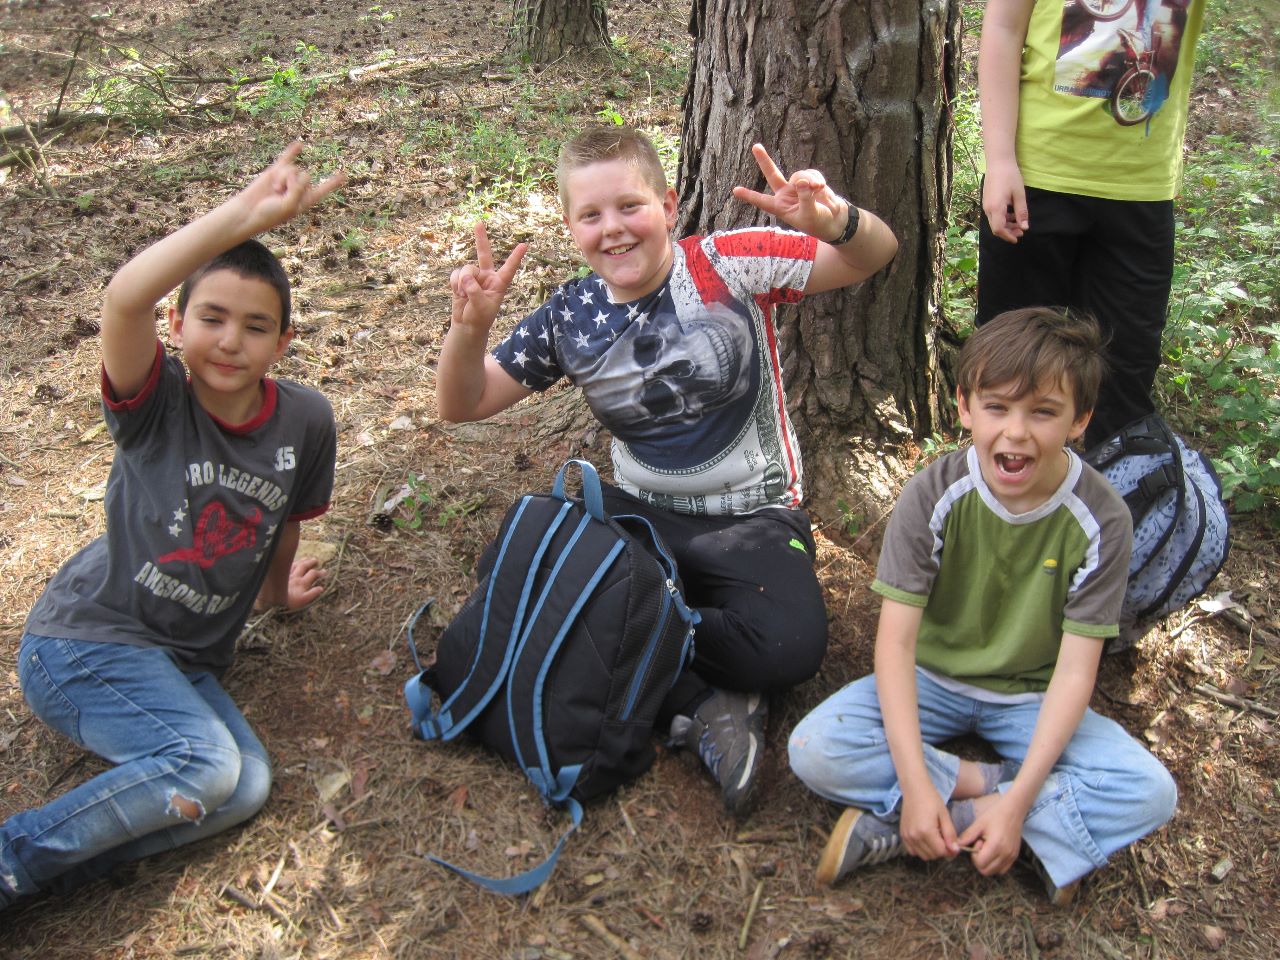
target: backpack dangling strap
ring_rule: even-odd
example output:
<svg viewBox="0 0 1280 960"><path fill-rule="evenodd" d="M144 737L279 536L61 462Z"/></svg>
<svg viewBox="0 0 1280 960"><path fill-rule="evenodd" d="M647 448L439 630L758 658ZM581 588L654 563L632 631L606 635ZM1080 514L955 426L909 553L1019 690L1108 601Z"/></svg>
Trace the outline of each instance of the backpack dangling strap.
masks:
<svg viewBox="0 0 1280 960"><path fill-rule="evenodd" d="M517 895L527 893L544 883L553 871L566 842L582 822L583 814L581 803L569 796L566 788L564 806L570 813L572 822L551 852L541 863L527 871L511 877L500 878L474 873L433 855L428 856L429 860L490 891L506 895ZM573 768L574 780L578 768Z"/></svg>

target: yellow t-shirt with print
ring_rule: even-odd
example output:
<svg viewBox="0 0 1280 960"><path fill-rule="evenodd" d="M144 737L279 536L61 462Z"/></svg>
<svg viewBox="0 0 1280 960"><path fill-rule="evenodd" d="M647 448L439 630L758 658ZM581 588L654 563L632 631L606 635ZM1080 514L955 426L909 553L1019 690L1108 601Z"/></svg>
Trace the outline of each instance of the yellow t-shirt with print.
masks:
<svg viewBox="0 0 1280 960"><path fill-rule="evenodd" d="M1195 47L1202 26L1203 0L1036 0L1029 24L1022 61L1016 155L1025 184L1042 189L1119 200L1155 201L1172 199L1178 191L1182 170L1182 152Z"/></svg>

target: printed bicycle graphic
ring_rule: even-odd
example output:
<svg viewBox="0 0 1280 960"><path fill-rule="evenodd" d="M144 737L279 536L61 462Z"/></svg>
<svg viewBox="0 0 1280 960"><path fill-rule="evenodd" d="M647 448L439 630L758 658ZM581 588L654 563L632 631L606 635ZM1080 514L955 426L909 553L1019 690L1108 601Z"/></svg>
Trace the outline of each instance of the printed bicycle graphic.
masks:
<svg viewBox="0 0 1280 960"><path fill-rule="evenodd" d="M1075 0L1079 5L1096 20L1107 21L1119 19L1130 7L1135 0Z"/></svg>
<svg viewBox="0 0 1280 960"><path fill-rule="evenodd" d="M1153 68L1159 48L1159 37L1155 38L1150 48L1137 33L1122 29L1117 32L1124 50L1125 69L1113 86L1110 97L1112 115L1116 122L1123 126L1134 126L1150 118L1155 108L1156 75Z"/></svg>

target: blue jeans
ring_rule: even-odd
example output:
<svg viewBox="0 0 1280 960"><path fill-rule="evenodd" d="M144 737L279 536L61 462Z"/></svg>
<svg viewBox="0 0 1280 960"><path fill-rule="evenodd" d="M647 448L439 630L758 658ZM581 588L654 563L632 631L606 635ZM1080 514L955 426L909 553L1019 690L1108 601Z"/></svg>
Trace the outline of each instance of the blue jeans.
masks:
<svg viewBox="0 0 1280 960"><path fill-rule="evenodd" d="M1041 789L1023 825L1023 837L1059 888L1105 864L1107 857L1170 820L1176 805L1176 785L1167 770L1117 723L1088 710ZM790 764L799 778L813 791L830 800L865 809L882 818L895 820L902 795L885 735L874 676L866 676L844 687L819 705L798 724L789 741ZM952 797L961 760L934 745L967 733L982 737L1006 760L1022 763L1040 711L1040 703L992 704L946 690L917 670L917 696L926 767L932 783L944 799Z"/></svg>
<svg viewBox="0 0 1280 960"><path fill-rule="evenodd" d="M43 890L67 891L110 870L116 864L172 849L219 832L252 817L265 803L272 780L266 751L232 700L212 675L202 672L184 673L164 649L23 635L18 662L20 685L31 709L44 723L117 765L41 807L17 813L0 825L0 909L20 896Z"/></svg>

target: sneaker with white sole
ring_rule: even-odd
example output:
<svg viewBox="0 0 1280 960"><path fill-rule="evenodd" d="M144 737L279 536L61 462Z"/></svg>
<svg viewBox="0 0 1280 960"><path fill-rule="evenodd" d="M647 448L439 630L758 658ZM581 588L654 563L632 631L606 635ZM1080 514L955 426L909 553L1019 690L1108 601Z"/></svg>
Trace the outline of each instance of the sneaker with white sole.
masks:
<svg viewBox="0 0 1280 960"><path fill-rule="evenodd" d="M846 808L836 823L820 858L816 873L816 880L821 885L828 886L850 873L864 866L881 863L899 856L905 852L897 826L859 808Z"/></svg>
<svg viewBox="0 0 1280 960"><path fill-rule="evenodd" d="M670 742L696 751L721 788L724 807L733 815L744 815L753 804L764 753L764 737L767 703L765 696L759 693L744 693L715 689L711 696L696 709L692 717L678 715L671 721Z"/></svg>

